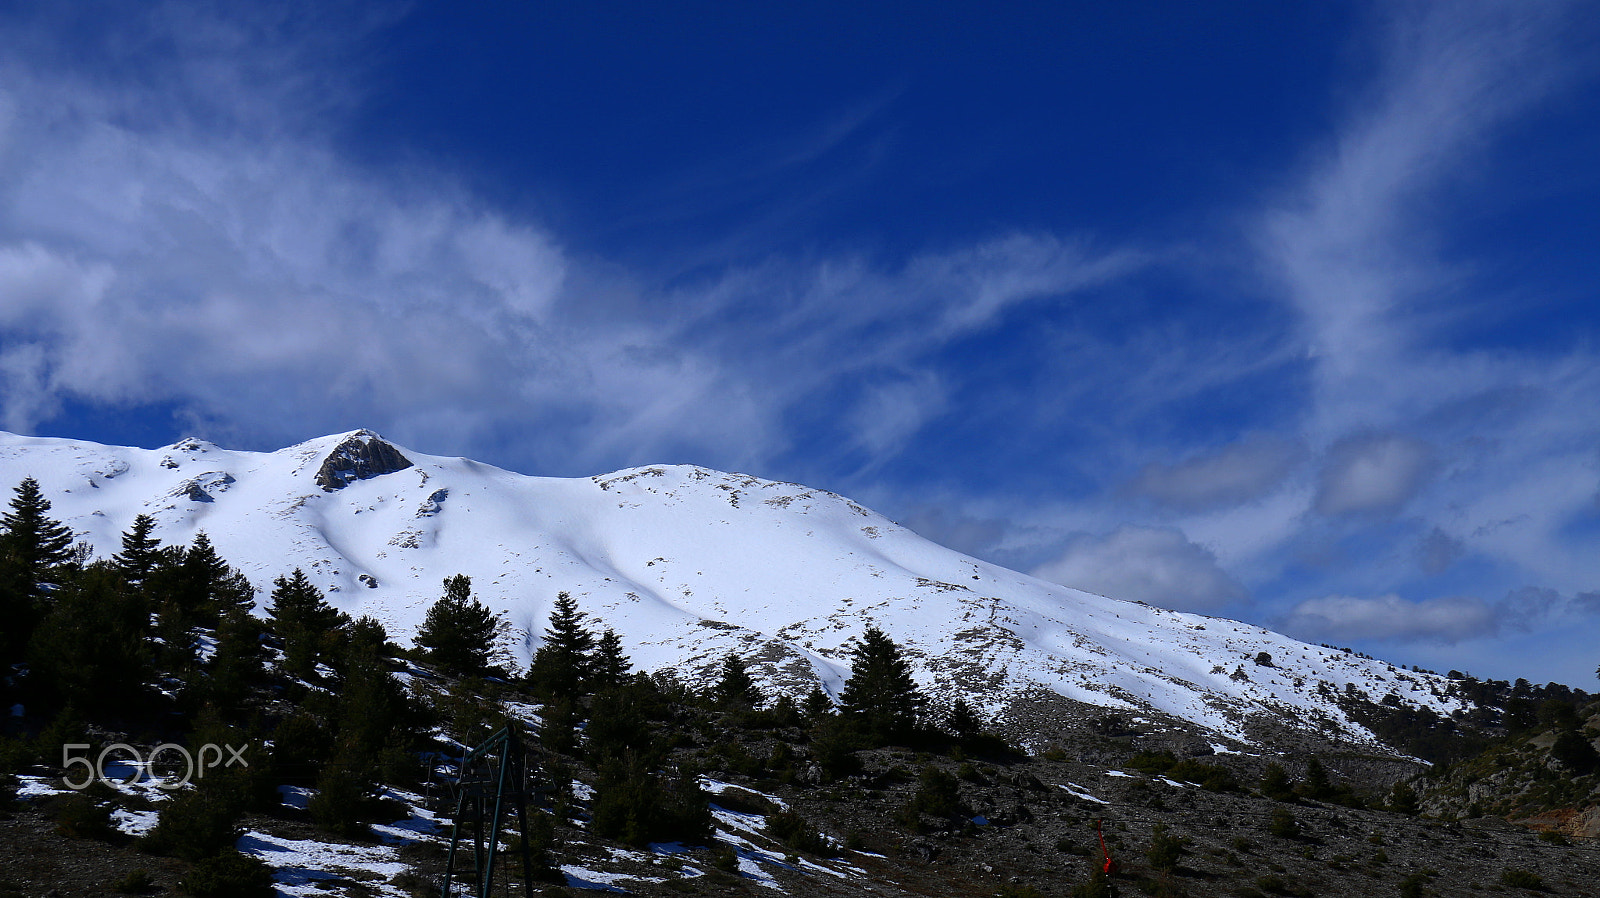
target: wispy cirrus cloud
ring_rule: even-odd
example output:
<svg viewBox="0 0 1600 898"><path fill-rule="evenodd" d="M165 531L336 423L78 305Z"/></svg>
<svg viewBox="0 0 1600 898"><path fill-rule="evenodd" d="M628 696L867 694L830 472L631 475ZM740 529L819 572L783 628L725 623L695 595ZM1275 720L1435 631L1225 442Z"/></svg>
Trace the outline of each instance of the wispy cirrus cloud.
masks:
<svg viewBox="0 0 1600 898"><path fill-rule="evenodd" d="M171 4L138 16L116 35L96 32L138 77L80 71L54 52L49 20L14 32L0 46L11 79L0 91L0 377L0 421L28 432L69 403L161 406L213 435L265 447L361 424L438 451L492 455L531 469L575 473L666 458L761 468L797 442L794 420L826 414L834 458L859 456L866 468L891 457L945 406L932 353L994 325L1016 307L1101 284L1141 264L1137 256L1047 234L1012 233L884 264L861 257L782 258L724 268L687 286L664 287L601 259L576 258L554 232L475 193L447 173L420 165L369 169L343 156L323 135L324 117L360 100L349 73L326 66L378 23L354 23L342 40L321 29L319 15L234 17L205 4Z"/></svg>

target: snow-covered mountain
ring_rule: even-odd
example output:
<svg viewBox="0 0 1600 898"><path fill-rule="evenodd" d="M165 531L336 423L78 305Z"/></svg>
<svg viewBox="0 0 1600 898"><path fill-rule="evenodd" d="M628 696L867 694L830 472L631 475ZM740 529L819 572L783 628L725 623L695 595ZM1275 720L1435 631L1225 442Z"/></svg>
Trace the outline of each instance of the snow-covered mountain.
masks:
<svg viewBox="0 0 1600 898"><path fill-rule="evenodd" d="M558 591L570 591L589 615L618 632L638 667L700 674L736 650L773 686L800 690L819 680L835 693L848 673L850 646L868 624L876 624L907 648L920 679L937 697L960 693L988 712L1003 715L1016 697L1047 692L1092 705L1171 715L1225 738L1249 742L1243 721L1256 714L1363 743L1373 736L1342 713L1334 697L1352 687L1448 714L1461 704L1444 694L1444 679L1299 641L1247 624L1120 601L1045 582L944 548L841 496L824 491L690 466L651 466L577 480L525 476L464 459L427 456L393 445L367 430L316 439L271 453L231 451L194 438L153 450L0 433L0 488L34 476L59 517L102 555L112 554L136 514L150 513L163 543L186 543L203 529L223 556L249 576L263 602L274 578L299 566L346 612L376 616L399 639L409 638L450 574L468 573L478 596L523 632L522 660L531 655Z"/></svg>

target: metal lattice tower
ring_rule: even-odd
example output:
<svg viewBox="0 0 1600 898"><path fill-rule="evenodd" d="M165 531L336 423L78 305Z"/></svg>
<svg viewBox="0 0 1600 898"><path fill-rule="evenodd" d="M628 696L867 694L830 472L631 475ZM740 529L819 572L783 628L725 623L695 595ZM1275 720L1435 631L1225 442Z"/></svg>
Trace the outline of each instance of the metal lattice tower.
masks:
<svg viewBox="0 0 1600 898"><path fill-rule="evenodd" d="M531 860L527 839L530 823L527 812L527 775L524 750L515 725L510 724L464 755L460 764L454 824L441 895L445 898L455 898L454 887L467 884L473 898L489 898L503 822L515 813L519 835L516 844L521 860L524 894L533 894ZM471 859L458 852L464 839L471 840Z"/></svg>

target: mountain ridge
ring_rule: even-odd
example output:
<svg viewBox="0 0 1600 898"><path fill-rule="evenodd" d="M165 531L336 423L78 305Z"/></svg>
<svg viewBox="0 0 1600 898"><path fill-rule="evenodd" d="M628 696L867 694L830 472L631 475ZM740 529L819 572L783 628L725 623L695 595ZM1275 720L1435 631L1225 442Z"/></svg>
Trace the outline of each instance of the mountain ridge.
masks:
<svg viewBox="0 0 1600 898"><path fill-rule="evenodd" d="M446 576L466 572L484 604L503 614L521 637L513 652L524 663L534 649L557 591L569 591L591 617L616 630L638 666L699 679L731 652L739 652L767 687L799 692L818 682L836 694L849 672L849 649L866 625L878 625L904 646L922 684L939 700L962 694L993 718L1005 720L1041 689L1076 704L1151 720L1180 721L1228 749L1255 746L1252 721L1263 720L1380 751L1381 741L1342 709L1341 701L1386 697L1446 715L1466 708L1444 678L1296 640L1249 624L1125 602L1046 582L939 546L845 497L817 489L688 465L643 466L586 478L536 478L472 461L413 452L365 429L320 437L269 453L229 450L193 437L151 450L0 433L0 483L35 476L58 517L100 555L110 555L135 514L150 513L163 543L186 543L204 529L222 555L247 575L263 600L273 578L300 567L344 611L375 616L398 638L410 638Z"/></svg>

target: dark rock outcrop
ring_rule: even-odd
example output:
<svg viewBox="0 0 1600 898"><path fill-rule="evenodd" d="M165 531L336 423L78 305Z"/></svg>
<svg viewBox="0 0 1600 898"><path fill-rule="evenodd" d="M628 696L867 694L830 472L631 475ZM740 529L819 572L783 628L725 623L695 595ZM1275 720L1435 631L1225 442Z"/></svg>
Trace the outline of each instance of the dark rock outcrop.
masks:
<svg viewBox="0 0 1600 898"><path fill-rule="evenodd" d="M342 488L353 481L368 479L412 467L413 463L391 445L375 434L365 431L358 431L343 441L329 453L316 474L315 481L323 490L331 492Z"/></svg>

